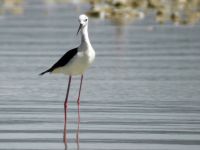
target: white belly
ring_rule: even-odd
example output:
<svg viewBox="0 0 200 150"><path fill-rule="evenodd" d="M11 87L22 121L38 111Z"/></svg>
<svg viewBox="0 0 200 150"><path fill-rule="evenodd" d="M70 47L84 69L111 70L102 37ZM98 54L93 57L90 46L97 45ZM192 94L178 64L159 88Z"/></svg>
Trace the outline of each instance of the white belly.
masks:
<svg viewBox="0 0 200 150"><path fill-rule="evenodd" d="M52 73L63 73L67 75L79 75L83 74L86 70L92 63L94 61L95 55L94 51L90 52L91 53L83 52L78 52L77 55L76 55L72 58L73 59L69 61L68 64L62 67L60 67L54 70Z"/></svg>

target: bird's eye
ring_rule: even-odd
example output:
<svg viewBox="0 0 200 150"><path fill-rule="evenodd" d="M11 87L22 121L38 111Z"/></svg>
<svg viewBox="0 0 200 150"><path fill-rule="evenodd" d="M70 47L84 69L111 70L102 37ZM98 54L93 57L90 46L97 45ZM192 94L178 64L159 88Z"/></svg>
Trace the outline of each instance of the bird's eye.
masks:
<svg viewBox="0 0 200 150"><path fill-rule="evenodd" d="M83 20L86 22L87 20L88 19Z"/></svg>

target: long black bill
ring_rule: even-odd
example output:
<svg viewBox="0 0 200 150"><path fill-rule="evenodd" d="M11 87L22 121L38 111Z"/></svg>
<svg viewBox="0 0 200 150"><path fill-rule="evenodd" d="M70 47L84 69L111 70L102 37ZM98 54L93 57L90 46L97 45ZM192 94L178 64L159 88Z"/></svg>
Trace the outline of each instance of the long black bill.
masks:
<svg viewBox="0 0 200 150"><path fill-rule="evenodd" d="M80 24L78 29L77 34L77 36L79 32L82 27L82 24Z"/></svg>

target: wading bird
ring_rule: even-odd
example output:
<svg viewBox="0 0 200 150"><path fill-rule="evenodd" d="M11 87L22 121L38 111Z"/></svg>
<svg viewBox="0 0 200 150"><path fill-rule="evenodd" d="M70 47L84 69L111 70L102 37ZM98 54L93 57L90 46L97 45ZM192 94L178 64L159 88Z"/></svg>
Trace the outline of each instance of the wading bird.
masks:
<svg viewBox="0 0 200 150"><path fill-rule="evenodd" d="M90 42L89 36L88 33L88 17L85 15L83 14L79 16L79 23L80 23L77 34L77 36L80 30L81 32L81 44L77 47L66 52L53 66L47 70L41 73L40 75L42 75L49 72L50 73L62 73L66 75L69 75L68 87L67 89L66 98L64 104L64 141L66 144L66 114L68 106L68 97L70 88L71 80L73 75L81 75L81 78L79 92L77 102L79 107L80 101L81 88L82 86L83 74L86 70L93 62L95 58L95 52Z"/></svg>

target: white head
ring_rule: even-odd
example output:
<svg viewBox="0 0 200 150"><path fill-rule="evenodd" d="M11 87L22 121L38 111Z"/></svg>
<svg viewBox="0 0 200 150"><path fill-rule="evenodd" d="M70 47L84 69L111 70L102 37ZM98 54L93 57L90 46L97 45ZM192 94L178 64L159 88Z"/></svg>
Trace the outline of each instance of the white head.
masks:
<svg viewBox="0 0 200 150"><path fill-rule="evenodd" d="M81 29L88 25L88 17L85 15L83 14L79 16L79 20L78 18L80 24L79 27L77 34L78 34Z"/></svg>
<svg viewBox="0 0 200 150"><path fill-rule="evenodd" d="M84 26L88 24L88 17L85 15L83 14L79 16L79 21L81 25L82 23L82 26Z"/></svg>

